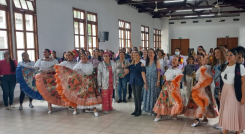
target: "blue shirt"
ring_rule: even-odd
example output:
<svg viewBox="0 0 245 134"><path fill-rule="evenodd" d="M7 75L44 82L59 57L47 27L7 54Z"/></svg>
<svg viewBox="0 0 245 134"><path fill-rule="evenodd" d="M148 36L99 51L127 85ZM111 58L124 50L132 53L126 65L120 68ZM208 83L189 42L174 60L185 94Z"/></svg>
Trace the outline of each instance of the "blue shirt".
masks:
<svg viewBox="0 0 245 134"><path fill-rule="evenodd" d="M135 65L135 64L129 66L128 68L130 72L130 75L129 84L133 85L140 86L144 85L144 83L141 72L145 72L146 71L145 67L142 67L141 64L142 64L140 61L139 63Z"/></svg>

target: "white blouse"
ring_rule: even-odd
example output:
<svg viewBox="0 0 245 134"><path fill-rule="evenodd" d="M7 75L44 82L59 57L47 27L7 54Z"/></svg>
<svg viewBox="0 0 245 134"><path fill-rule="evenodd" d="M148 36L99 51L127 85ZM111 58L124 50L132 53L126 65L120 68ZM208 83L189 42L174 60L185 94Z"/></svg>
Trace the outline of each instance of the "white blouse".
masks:
<svg viewBox="0 0 245 134"><path fill-rule="evenodd" d="M140 62L143 63L144 67L146 63L146 60L144 59L140 59Z"/></svg>
<svg viewBox="0 0 245 134"><path fill-rule="evenodd" d="M79 63L74 66L73 70L74 70L81 74L86 75L92 75L93 73L94 68L93 70L93 65L90 61L90 63Z"/></svg>
<svg viewBox="0 0 245 134"><path fill-rule="evenodd" d="M225 84L234 84L235 70L235 68L236 64L232 65L234 66L227 66L226 68L221 74L222 79ZM240 72L241 76L244 76L245 74L245 70L243 65L241 63L240 68ZM226 77L225 79L225 75L227 75Z"/></svg>
<svg viewBox="0 0 245 134"><path fill-rule="evenodd" d="M27 63L22 61L18 63L20 66L28 67L32 67L36 64L35 63L34 61L27 62Z"/></svg>
<svg viewBox="0 0 245 134"><path fill-rule="evenodd" d="M165 75L166 79L166 81L172 81L177 75L182 74L182 71L178 68L174 69L171 67L166 71Z"/></svg>
<svg viewBox="0 0 245 134"><path fill-rule="evenodd" d="M73 69L76 64L78 63L74 61L64 61L59 64L62 66L64 66L70 69Z"/></svg>
<svg viewBox="0 0 245 134"><path fill-rule="evenodd" d="M39 68L39 70L47 70L51 68L53 66L57 64L59 64L57 60L56 59L50 60L52 61L47 61L40 59L35 63L35 65L34 66Z"/></svg>

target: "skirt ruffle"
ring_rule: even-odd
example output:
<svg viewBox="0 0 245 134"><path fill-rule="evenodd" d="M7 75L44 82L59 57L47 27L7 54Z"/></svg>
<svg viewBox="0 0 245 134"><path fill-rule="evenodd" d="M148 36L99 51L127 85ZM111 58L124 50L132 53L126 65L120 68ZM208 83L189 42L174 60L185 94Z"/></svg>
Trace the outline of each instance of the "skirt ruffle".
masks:
<svg viewBox="0 0 245 134"><path fill-rule="evenodd" d="M33 68L27 68L22 66L18 66L16 70L16 79L17 81L20 85L22 91L28 96L34 99L39 100L44 100L44 99L37 89L35 82L36 83L35 75L38 73L38 70Z"/></svg>
<svg viewBox="0 0 245 134"><path fill-rule="evenodd" d="M97 89L95 84L93 75L83 75L79 74L75 71L65 67L59 65L55 65L56 72L57 72L55 76L57 81L57 87L58 92L61 96L62 99L71 106L81 108L88 108L92 107L97 106L102 103L102 99Z"/></svg>
<svg viewBox="0 0 245 134"><path fill-rule="evenodd" d="M53 71L54 72L49 72L43 71L42 73L36 74L35 79L36 77L36 85L39 92L47 102L55 105L62 106L68 106L61 98L61 97L58 93L56 89L56 85L57 85L55 81L56 81L55 76L54 78L55 72Z"/></svg>

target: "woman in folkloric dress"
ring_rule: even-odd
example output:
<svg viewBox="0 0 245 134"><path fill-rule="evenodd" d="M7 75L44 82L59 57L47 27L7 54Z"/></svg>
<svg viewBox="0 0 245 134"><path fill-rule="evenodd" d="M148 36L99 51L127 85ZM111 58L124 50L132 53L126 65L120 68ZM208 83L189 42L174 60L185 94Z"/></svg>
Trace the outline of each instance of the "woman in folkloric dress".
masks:
<svg viewBox="0 0 245 134"><path fill-rule="evenodd" d="M56 76L57 83L57 90L60 95L61 95L61 99L67 103L69 103L69 108L67 109L71 110L75 110L74 111L73 114L76 115L77 113L77 111L76 106L74 109L70 106L72 106L75 104L65 101L67 100L63 93L63 89L59 82L60 82L59 77L57 77L59 75L60 71L58 70L56 65L55 64L56 73L55 78ZM64 66L64 69L73 69L73 68L77 63L78 62L74 61L74 57L75 57L71 51L70 51L66 52L66 54L67 60L60 63L60 66L62 66L61 68L63 69ZM67 76L64 76L64 78L67 78Z"/></svg>
<svg viewBox="0 0 245 134"><path fill-rule="evenodd" d="M61 106L66 106L65 102L61 99L61 97L58 93L56 89L56 81L55 76L56 72L54 70L54 65L58 64L58 61L49 57L50 55L51 54L49 49L45 49L43 52L44 58L37 61L34 66L39 68L40 69L38 70L42 72L35 75L36 81L36 85L39 92L42 96L48 103L48 107L49 109L48 114L51 114L52 112L52 104L58 105Z"/></svg>
<svg viewBox="0 0 245 134"><path fill-rule="evenodd" d="M27 52L23 52L22 55L22 61L19 62L18 65L24 67L29 68L33 68L33 67L35 64L35 62L30 60L29 58L29 54ZM22 110L23 108L23 106L22 105L25 97L25 93L22 91L22 87L21 89L20 87L21 91L19 99L20 107L19 105L19 110ZM30 96L29 98L29 107L31 108L35 107L32 105L32 100L33 100Z"/></svg>
<svg viewBox="0 0 245 134"><path fill-rule="evenodd" d="M68 68L58 65L55 66L57 73L56 75L58 86L57 88L62 97L62 99L68 103L69 103L69 105L74 107L74 111L73 114L76 115L77 113L77 108L88 109L93 108L94 110L94 114L97 118L98 114L96 107L100 105L102 101L101 97L95 84L94 77L94 73L93 64L86 62L89 60L88 59L87 55L83 53L82 55L81 53L81 62L74 65L73 70L72 70Z"/></svg>
<svg viewBox="0 0 245 134"><path fill-rule="evenodd" d="M192 92L190 96L189 101L186 107L185 108L185 116L195 118L194 124L190 125L194 127L197 126L199 123L206 124L208 123L208 118L214 118L218 116L218 111L213 95L211 91L211 84L213 80L212 78L212 74L211 67L205 65L204 56L202 53L198 53L197 55L197 59L199 63L199 67L200 67L196 72L196 80L195 85L192 89ZM201 118L203 117L203 120L201 121L198 119ZM210 74L207 73L209 72Z"/></svg>
<svg viewBox="0 0 245 134"><path fill-rule="evenodd" d="M160 82L161 68L160 63L157 59L157 56L154 50L153 49L149 49L145 67L146 67L146 78L148 90L146 90L144 91L143 104L143 111L147 112L150 115L154 115L153 108L156 102L161 90L160 87Z"/></svg>
<svg viewBox="0 0 245 134"><path fill-rule="evenodd" d="M174 57L172 61L172 67L169 68L166 72L164 76L165 81L156 103L153 110L157 115L154 121L156 122L160 120L161 119L161 115L172 115L168 118L176 120L177 118L177 114L180 114L182 111L184 107L183 101L180 92L180 83L182 75L182 71L178 68L178 65L180 61L180 58L176 57Z"/></svg>

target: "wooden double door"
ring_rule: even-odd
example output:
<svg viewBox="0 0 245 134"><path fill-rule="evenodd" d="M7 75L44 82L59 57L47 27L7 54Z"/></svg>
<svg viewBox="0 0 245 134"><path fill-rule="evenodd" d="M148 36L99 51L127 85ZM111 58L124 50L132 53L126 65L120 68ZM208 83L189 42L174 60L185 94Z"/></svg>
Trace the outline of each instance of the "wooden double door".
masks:
<svg viewBox="0 0 245 134"><path fill-rule="evenodd" d="M171 54L174 55L175 55L175 50L176 48L180 48L181 52L181 55L188 55L189 45L189 39L171 39Z"/></svg>
<svg viewBox="0 0 245 134"><path fill-rule="evenodd" d="M234 48L238 47L238 37L232 37L230 38L217 38L217 46L225 46L223 45L227 46L227 47L229 50Z"/></svg>

